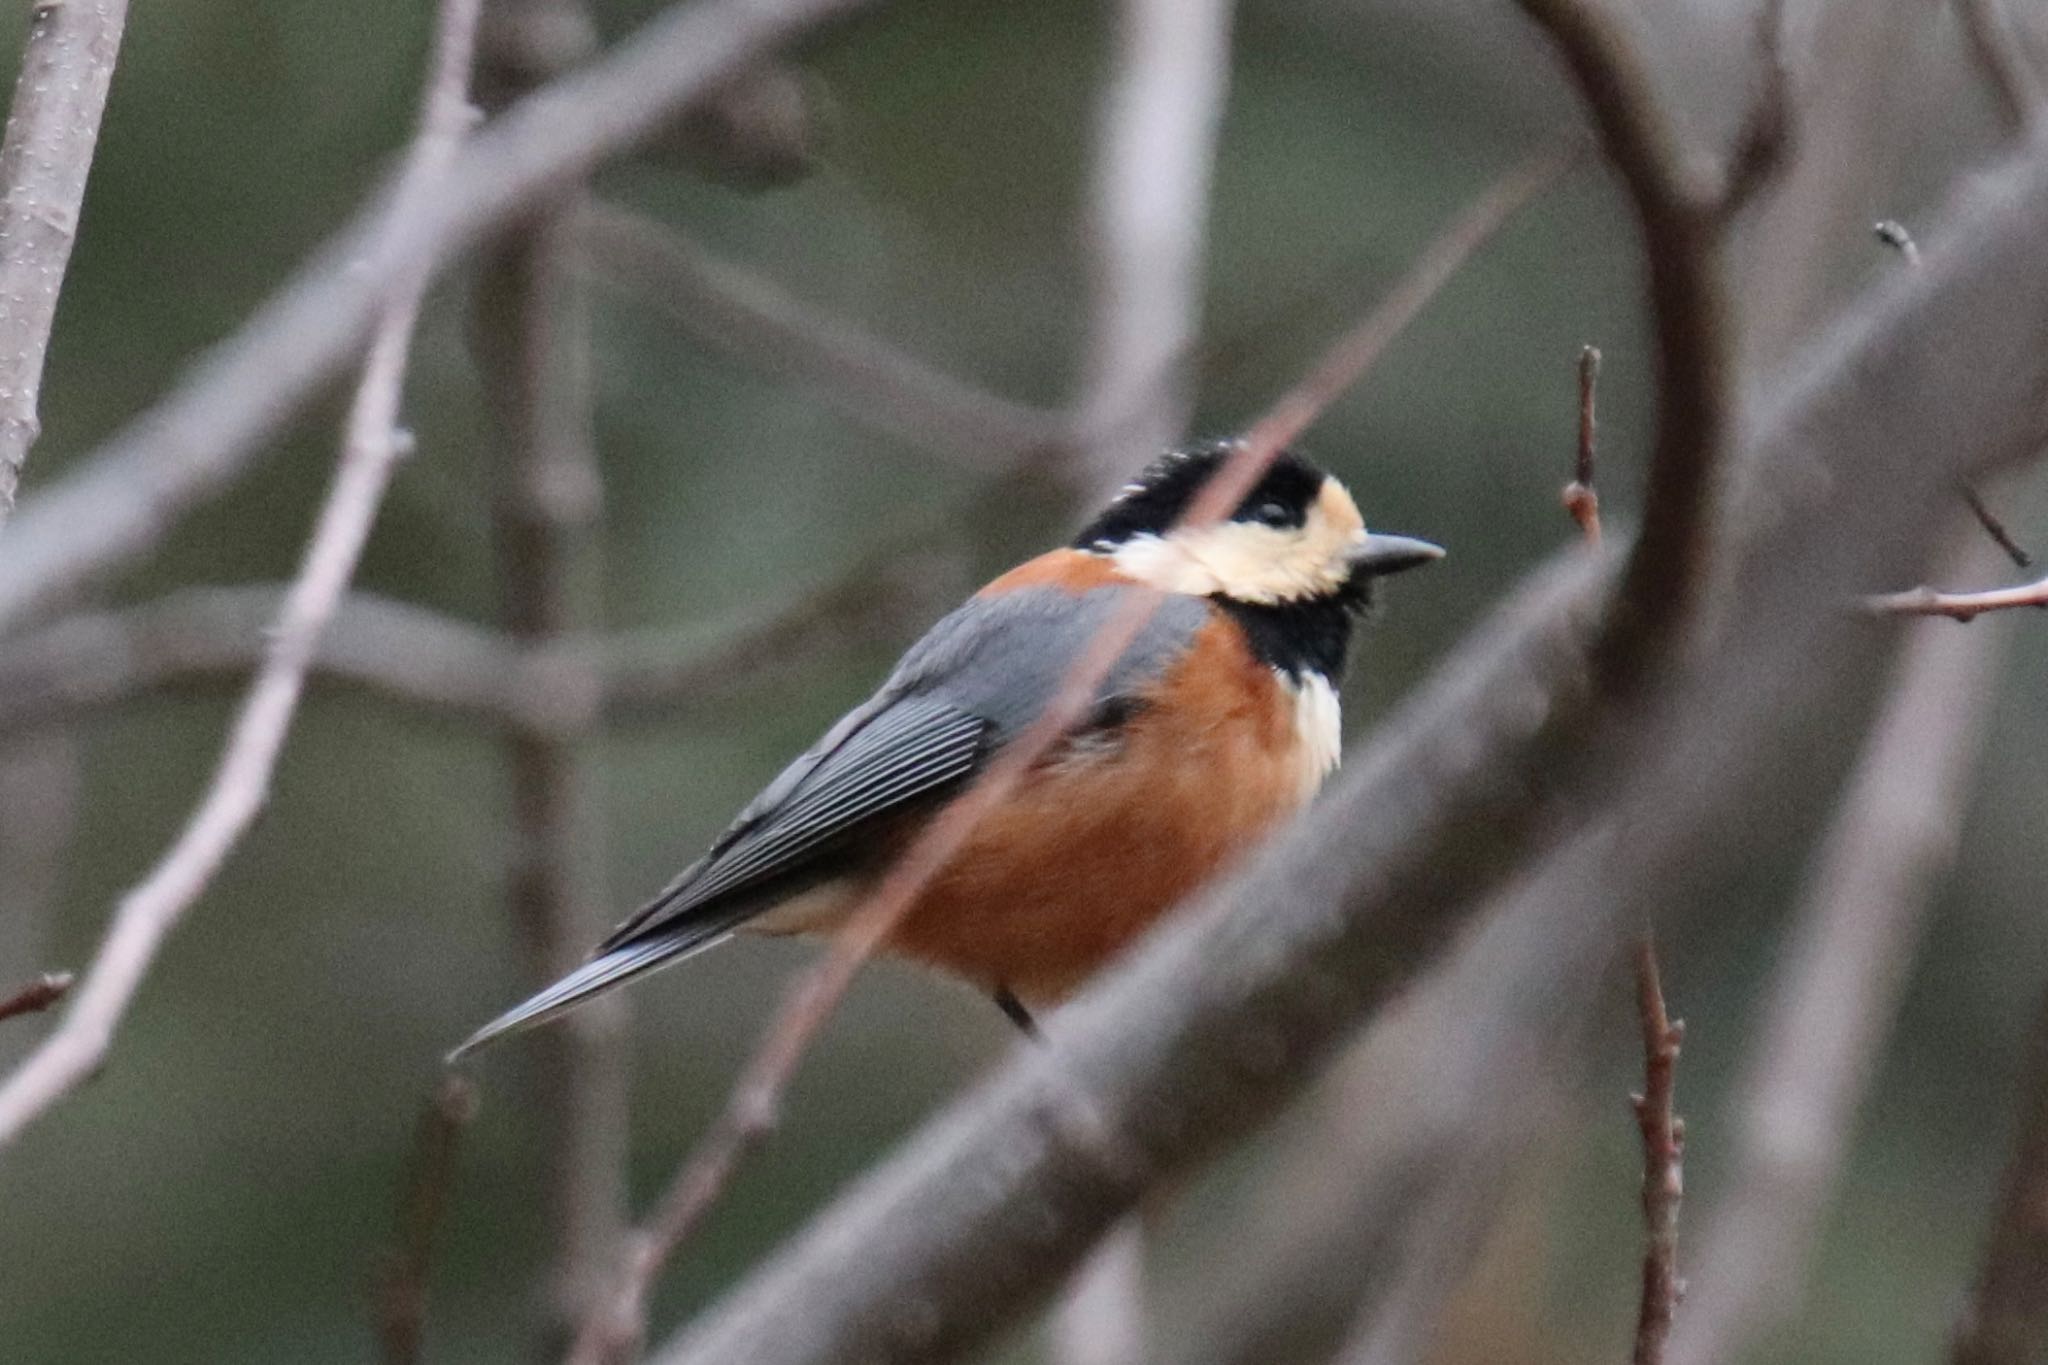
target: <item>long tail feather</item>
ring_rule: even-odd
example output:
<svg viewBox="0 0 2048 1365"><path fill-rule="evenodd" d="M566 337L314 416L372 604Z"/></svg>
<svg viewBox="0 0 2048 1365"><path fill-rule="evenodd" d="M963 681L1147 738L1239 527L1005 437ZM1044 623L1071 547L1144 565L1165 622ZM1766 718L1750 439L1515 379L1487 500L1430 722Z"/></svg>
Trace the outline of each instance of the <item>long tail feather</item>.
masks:
<svg viewBox="0 0 2048 1365"><path fill-rule="evenodd" d="M500 1037L534 1028L597 996L653 970L678 963L721 944L731 937L730 929L699 936L659 935L622 945L599 956L488 1023L446 1055L450 1065Z"/></svg>

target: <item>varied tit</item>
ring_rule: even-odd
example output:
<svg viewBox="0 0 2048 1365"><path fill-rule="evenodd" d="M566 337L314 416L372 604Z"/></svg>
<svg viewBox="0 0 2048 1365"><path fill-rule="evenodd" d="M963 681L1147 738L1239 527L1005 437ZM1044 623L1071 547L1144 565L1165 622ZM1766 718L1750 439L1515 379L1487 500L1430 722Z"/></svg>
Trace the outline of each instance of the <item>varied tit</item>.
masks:
<svg viewBox="0 0 2048 1365"><path fill-rule="evenodd" d="M1227 520L1195 528L1175 524L1233 447L1226 442L1173 452L1146 469L1067 547L1036 557L995 579L916 642L878 691L773 780L701 857L599 946L588 963L479 1030L457 1052L544 1021L603 991L718 944L735 932L826 933L842 922L922 827L1038 715L1081 650L1137 584L1164 591L1161 604L1100 685L1088 714L973 831L963 848L924 889L887 941L892 950L957 974L989 994L1027 1030L1032 1010L1058 1003L1174 905L1308 801L1340 758L1338 684L1355 619L1369 601L1373 579L1440 559L1442 550L1420 540L1369 532L1344 486L1298 457L1283 453Z"/></svg>

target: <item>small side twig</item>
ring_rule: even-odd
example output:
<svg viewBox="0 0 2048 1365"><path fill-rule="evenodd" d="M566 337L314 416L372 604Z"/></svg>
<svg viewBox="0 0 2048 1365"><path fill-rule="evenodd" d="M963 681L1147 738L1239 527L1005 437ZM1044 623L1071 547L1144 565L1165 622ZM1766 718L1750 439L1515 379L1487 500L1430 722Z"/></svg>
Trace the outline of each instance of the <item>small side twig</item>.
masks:
<svg viewBox="0 0 2048 1365"><path fill-rule="evenodd" d="M398 1208L398 1241L379 1272L377 1290L377 1327L384 1365L412 1365L419 1358L433 1249L454 1182L459 1144L476 1113L478 1100L474 1084L458 1073L445 1074L417 1118L412 1151Z"/></svg>
<svg viewBox="0 0 2048 1365"><path fill-rule="evenodd" d="M629 1357L645 1333L645 1300L661 1268L718 1198L743 1159L764 1141L778 1123L781 1100L808 1048L862 968L929 883L958 852L981 819L1010 795L1025 776L1083 713L1095 689L1158 606L1158 593L1135 593L1076 654L1056 691L1033 722L991 762L976 781L933 820L837 933L825 958L796 981L710 1129L686 1157L653 1214L631 1238L626 1266L611 1300L592 1314L571 1353L572 1365L603 1365ZM1565 157L1545 153L1510 171L1455 220L1366 318L1334 343L1317 366L1258 420L1180 520L1195 527L1221 518L1246 495L1270 461L1376 360L1385 347L1468 255L1570 164Z"/></svg>
<svg viewBox="0 0 2048 1365"><path fill-rule="evenodd" d="M1866 600L1866 607L1877 614L1944 615L1965 622L1984 612L2018 606L2048 606L2048 580L2021 588L1996 590L1988 593L1944 594L1924 586L1899 593L1874 596ZM2019 568L2032 567L2032 558L1970 484L1959 482L1958 492L1983 530ZM1917 268L1922 260L1919 248L1911 233L1900 222L1888 219L1875 222L1872 231L1880 242L1899 253L1908 266Z"/></svg>
<svg viewBox="0 0 2048 1365"><path fill-rule="evenodd" d="M2008 588L1969 592L1942 592L1925 585L1897 593L1875 595L1865 600L1865 609L1876 615L1941 616L1961 622L1968 622L1987 612L2025 607L2048 608L2048 577L2031 583Z"/></svg>
<svg viewBox="0 0 2048 1365"><path fill-rule="evenodd" d="M413 329L427 275L420 269L393 284L350 410L335 479L275 628L263 668L251 686L205 796L171 849L121 901L111 926L62 1025L0 1086L0 1147L5 1145L96 1069L162 943L203 891L259 814L297 709L318 640L347 588L396 463L409 442L396 426ZM467 85L480 0L444 0L421 121L399 195L420 195L444 173L473 120Z"/></svg>
<svg viewBox="0 0 2048 1365"><path fill-rule="evenodd" d="M1635 950L1636 993L1645 1057L1645 1086L1632 1100L1642 1139L1645 1163L1641 1197L1646 1229L1640 1302L1632 1365L1660 1365L1684 1286L1677 1267L1677 1242L1683 1187L1684 1124L1675 1111L1676 1066L1684 1033L1683 1022L1670 1019L1665 1005L1654 941L1646 935Z"/></svg>
<svg viewBox="0 0 2048 1365"><path fill-rule="evenodd" d="M71 972L49 972L9 995L0 998L0 1021L22 1015L47 1010L62 1000L73 984L75 977Z"/></svg>
<svg viewBox="0 0 2048 1365"><path fill-rule="evenodd" d="M2019 569L2031 568L2034 562L2033 556L2015 539L2001 518L1997 516L1977 490L1965 482L1959 486L1959 492L1979 525L1990 538Z"/></svg>
<svg viewBox="0 0 2048 1365"><path fill-rule="evenodd" d="M1599 548L1602 537L1598 495L1595 489L1597 380L1602 357L1598 348L1588 345L1582 348L1578 365L1578 435L1573 479L1562 491L1563 505L1579 527L1588 547Z"/></svg>

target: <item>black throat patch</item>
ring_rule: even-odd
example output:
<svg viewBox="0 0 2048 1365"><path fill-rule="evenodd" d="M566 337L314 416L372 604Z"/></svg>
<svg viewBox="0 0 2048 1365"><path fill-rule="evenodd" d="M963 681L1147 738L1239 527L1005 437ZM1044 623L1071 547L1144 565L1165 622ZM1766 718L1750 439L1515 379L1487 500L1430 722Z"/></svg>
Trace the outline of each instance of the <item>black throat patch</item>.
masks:
<svg viewBox="0 0 2048 1365"><path fill-rule="evenodd" d="M1321 675L1334 687L1342 680L1355 619L1367 607L1367 594L1361 582L1343 594L1276 605L1251 604L1219 595L1209 599L1239 624L1256 658L1298 682L1308 671Z"/></svg>

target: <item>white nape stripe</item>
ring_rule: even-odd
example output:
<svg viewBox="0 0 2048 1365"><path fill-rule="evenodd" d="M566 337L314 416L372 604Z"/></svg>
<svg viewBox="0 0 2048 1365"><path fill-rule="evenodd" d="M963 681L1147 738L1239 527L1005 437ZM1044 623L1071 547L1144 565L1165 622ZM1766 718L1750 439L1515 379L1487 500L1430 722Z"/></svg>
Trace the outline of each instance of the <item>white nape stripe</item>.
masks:
<svg viewBox="0 0 2048 1365"><path fill-rule="evenodd" d="M1339 764L1341 757L1341 706L1335 690L1328 679L1319 672L1307 671L1297 679L1280 670L1274 672L1284 691L1292 696L1294 707L1293 722L1299 771L1299 800L1305 803L1314 796L1324 780Z"/></svg>

